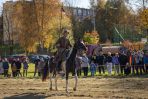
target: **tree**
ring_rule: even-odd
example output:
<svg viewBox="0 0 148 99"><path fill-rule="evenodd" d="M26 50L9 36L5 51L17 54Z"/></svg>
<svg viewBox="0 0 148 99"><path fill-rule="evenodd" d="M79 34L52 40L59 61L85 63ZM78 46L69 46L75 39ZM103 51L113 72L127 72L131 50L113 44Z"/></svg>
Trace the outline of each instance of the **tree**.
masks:
<svg viewBox="0 0 148 99"><path fill-rule="evenodd" d="M13 30L14 25L13 27L14 23L12 22L14 18L13 15L14 11L13 9L12 11L13 7L12 5L8 3L9 4L4 4L2 15L3 15L3 21L4 19L3 24L3 30L5 34L3 38L3 39L6 45L7 43L9 46L9 54L11 55L13 52L13 39L15 38L14 35L14 28Z"/></svg>
<svg viewBox="0 0 148 99"><path fill-rule="evenodd" d="M36 51L36 47L37 45L41 45L41 49L46 48L48 49L50 46L50 49L52 45L58 36L59 28L59 20L56 19L59 19L61 9L60 9L61 4L60 4L59 0L35 0L31 1L23 1L19 2L19 0L15 6L16 12L15 20L16 26L18 30L17 31L19 35L19 42L21 46L26 50L24 51L34 52ZM63 26L67 27L71 27L69 19L64 14L63 21Z"/></svg>
<svg viewBox="0 0 148 99"><path fill-rule="evenodd" d="M88 44L98 44L99 42L99 36L97 32L93 31L94 32L86 33L88 32L85 33L83 38L85 43Z"/></svg>
<svg viewBox="0 0 148 99"><path fill-rule="evenodd" d="M106 2L105 2L102 0L100 0L96 8L97 9L96 16L96 24L97 30L100 34L99 33L100 37L100 41L102 42L106 42L106 40L108 40L113 41L114 35L113 37L114 26L119 25L123 25L127 24L127 20L129 15L130 17L130 12L125 3L124 0L109 0Z"/></svg>

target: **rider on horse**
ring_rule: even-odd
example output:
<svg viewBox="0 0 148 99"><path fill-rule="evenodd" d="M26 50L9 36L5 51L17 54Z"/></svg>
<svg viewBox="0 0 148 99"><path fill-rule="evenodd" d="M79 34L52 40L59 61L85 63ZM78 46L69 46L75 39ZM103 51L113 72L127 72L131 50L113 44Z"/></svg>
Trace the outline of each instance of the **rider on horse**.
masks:
<svg viewBox="0 0 148 99"><path fill-rule="evenodd" d="M55 45L57 48L57 52L55 56L57 64L57 68L59 72L59 74L62 70L62 68L61 63L66 60L67 56L67 52L70 47L72 47L72 45L70 43L69 39L67 39L67 37L69 33L67 30L64 30L63 32L63 36L58 39Z"/></svg>

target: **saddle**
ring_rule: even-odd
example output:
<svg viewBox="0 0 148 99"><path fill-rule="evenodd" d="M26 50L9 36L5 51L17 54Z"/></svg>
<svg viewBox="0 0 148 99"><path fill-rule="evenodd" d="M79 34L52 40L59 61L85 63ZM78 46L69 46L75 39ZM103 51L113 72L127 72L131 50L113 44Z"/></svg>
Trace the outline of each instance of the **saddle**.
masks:
<svg viewBox="0 0 148 99"><path fill-rule="evenodd" d="M58 56L59 59L57 60L62 61L66 61L69 56L70 52L70 49L65 49L59 56L58 54L59 58Z"/></svg>

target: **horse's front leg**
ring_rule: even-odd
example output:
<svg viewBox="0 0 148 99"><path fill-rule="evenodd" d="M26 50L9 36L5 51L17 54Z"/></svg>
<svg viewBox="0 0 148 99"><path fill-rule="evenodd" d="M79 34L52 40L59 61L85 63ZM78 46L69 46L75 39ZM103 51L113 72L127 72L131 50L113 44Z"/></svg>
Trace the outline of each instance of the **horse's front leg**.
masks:
<svg viewBox="0 0 148 99"><path fill-rule="evenodd" d="M77 73L77 69L75 69L75 85L73 89L75 92L77 89L78 78Z"/></svg>
<svg viewBox="0 0 148 99"><path fill-rule="evenodd" d="M66 71L66 93L68 93L68 73Z"/></svg>
<svg viewBox="0 0 148 99"><path fill-rule="evenodd" d="M66 81L66 93L68 93L68 78Z"/></svg>
<svg viewBox="0 0 148 99"><path fill-rule="evenodd" d="M52 90L52 73L50 73L50 90Z"/></svg>
<svg viewBox="0 0 148 99"><path fill-rule="evenodd" d="M58 73L56 71L55 80L55 90L57 91L58 90L57 85Z"/></svg>

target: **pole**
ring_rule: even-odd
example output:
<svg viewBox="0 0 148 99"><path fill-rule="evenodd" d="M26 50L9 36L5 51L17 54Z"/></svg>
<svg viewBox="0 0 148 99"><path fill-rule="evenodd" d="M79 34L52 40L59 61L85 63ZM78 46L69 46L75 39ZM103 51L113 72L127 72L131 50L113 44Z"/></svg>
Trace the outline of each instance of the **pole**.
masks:
<svg viewBox="0 0 148 99"><path fill-rule="evenodd" d="M96 24L95 20L96 22L95 17L95 1L93 0L93 19L94 23L93 21L94 25L94 33L96 30Z"/></svg>
<svg viewBox="0 0 148 99"><path fill-rule="evenodd" d="M62 30L62 19L63 15L62 17L63 6L63 2L60 10L60 25L59 38L60 38Z"/></svg>
<svg viewBox="0 0 148 99"><path fill-rule="evenodd" d="M96 30L96 24L95 20L96 22L95 17L95 6L93 9L93 13L94 25L94 33Z"/></svg>
<svg viewBox="0 0 148 99"><path fill-rule="evenodd" d="M145 1L143 0L143 11L145 8Z"/></svg>

